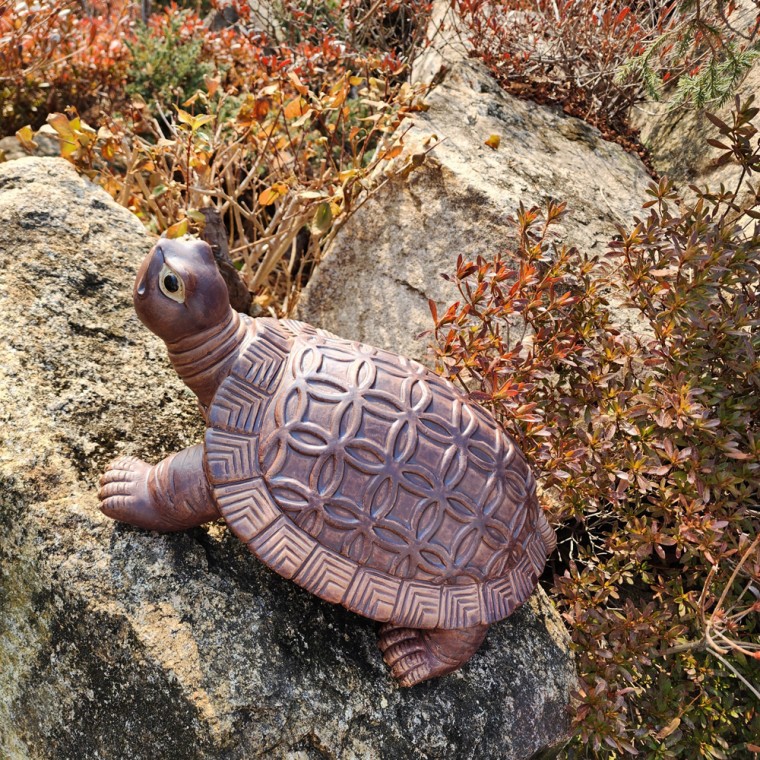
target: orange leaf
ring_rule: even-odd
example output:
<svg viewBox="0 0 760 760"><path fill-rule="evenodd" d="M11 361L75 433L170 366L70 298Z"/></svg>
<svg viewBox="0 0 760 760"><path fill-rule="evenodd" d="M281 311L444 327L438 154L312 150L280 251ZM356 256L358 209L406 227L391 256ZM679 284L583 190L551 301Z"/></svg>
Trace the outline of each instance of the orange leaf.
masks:
<svg viewBox="0 0 760 760"><path fill-rule="evenodd" d="M204 82L206 86L209 97L213 97L217 91L219 87L220 83L220 78L213 78L205 74L204 78Z"/></svg>
<svg viewBox="0 0 760 760"><path fill-rule="evenodd" d="M428 303L430 311L432 315L434 323L438 323L437 305L433 299L428 299Z"/></svg>
<svg viewBox="0 0 760 760"><path fill-rule="evenodd" d="M271 187L266 189L259 194L258 199L259 204L263 206L268 206L275 202L278 198L287 193L288 187L282 183L277 183Z"/></svg>
<svg viewBox="0 0 760 760"><path fill-rule="evenodd" d="M288 75L291 81L295 87L298 92L302 95L307 95L308 91L307 87L302 83L300 79L296 73L291 71Z"/></svg>
<svg viewBox="0 0 760 760"><path fill-rule="evenodd" d="M60 137L62 141L73 143L76 143L76 137L70 125L68 118L62 113L53 113L48 115L46 121L53 127Z"/></svg>
<svg viewBox="0 0 760 760"><path fill-rule="evenodd" d="M275 202L279 196L277 192L271 188L268 188L260 193L258 200L259 204L263 206L268 206Z"/></svg>
<svg viewBox="0 0 760 760"><path fill-rule="evenodd" d="M165 232L165 236L168 238L179 238L186 234L188 230L188 220L185 218L170 226Z"/></svg>
<svg viewBox="0 0 760 760"><path fill-rule="evenodd" d="M304 103L301 97L299 96L290 101L284 108L284 114L287 119L291 119L299 117L303 114L303 109Z"/></svg>
<svg viewBox="0 0 760 760"><path fill-rule="evenodd" d="M400 155L403 151L403 145L396 145L383 153L382 158L388 160L392 159Z"/></svg>
<svg viewBox="0 0 760 760"><path fill-rule="evenodd" d="M265 118L269 111L271 106L271 101L267 98L260 98L255 100L253 111L255 117L258 121L262 121Z"/></svg>

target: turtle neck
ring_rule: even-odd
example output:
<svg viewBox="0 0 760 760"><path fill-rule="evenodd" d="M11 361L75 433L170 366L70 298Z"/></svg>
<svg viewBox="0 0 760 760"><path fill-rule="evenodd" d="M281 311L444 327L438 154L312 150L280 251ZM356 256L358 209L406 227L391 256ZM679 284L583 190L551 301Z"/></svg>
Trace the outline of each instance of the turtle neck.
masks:
<svg viewBox="0 0 760 760"><path fill-rule="evenodd" d="M176 371L188 387L195 393L204 409L211 403L220 384L229 373L237 357L246 333L245 327L237 311L230 309L225 320L218 325L172 343L167 343L169 357Z"/></svg>

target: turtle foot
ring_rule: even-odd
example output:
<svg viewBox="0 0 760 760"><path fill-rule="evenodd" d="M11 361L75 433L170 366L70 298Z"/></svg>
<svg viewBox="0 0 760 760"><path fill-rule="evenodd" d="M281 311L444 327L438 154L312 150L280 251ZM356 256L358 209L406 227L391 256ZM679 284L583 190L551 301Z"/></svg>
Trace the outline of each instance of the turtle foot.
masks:
<svg viewBox="0 0 760 760"><path fill-rule="evenodd" d="M413 686L423 681L450 673L466 663L480 646L485 636L488 626L481 626L465 629L416 629L385 624L380 629L379 644L384 660L391 670L392 675L402 687Z"/></svg>
<svg viewBox="0 0 760 760"><path fill-rule="evenodd" d="M203 445L199 444L171 455L156 465L152 466L134 457L123 457L111 463L101 478L99 493L101 511L113 519L146 529L167 532L185 530L216 519L220 516L208 484L203 467Z"/></svg>
<svg viewBox="0 0 760 760"><path fill-rule="evenodd" d="M101 477L98 495L102 512L113 519L142 527L153 527L145 524L145 516L150 513L151 500L148 485L148 476L151 469L150 465L135 457L128 456L120 458L111 463Z"/></svg>

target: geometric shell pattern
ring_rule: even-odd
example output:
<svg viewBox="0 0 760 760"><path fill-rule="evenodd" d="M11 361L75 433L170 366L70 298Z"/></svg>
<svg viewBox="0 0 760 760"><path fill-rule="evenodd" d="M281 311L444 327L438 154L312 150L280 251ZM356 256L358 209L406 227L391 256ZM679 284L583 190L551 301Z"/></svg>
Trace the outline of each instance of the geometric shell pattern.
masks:
<svg viewBox="0 0 760 760"><path fill-rule="evenodd" d="M491 416L447 381L411 359L338 337L293 320L247 319L248 341L209 409L205 468L219 507L232 530L265 564L317 595L370 618L418 628L461 628L503 619L530 596L553 545L553 534L538 504L533 477L521 452Z"/></svg>

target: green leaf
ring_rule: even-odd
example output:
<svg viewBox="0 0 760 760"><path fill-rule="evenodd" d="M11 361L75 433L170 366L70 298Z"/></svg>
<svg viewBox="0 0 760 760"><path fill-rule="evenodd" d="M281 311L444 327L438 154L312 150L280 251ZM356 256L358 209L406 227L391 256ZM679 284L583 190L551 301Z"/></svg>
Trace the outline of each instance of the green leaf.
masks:
<svg viewBox="0 0 760 760"><path fill-rule="evenodd" d="M311 227L313 233L318 234L324 234L331 226L333 217L331 207L328 202L323 202L318 207L313 219Z"/></svg>
<svg viewBox="0 0 760 760"><path fill-rule="evenodd" d="M193 133L197 131L202 126L212 121L214 117L208 114L203 114L195 116L177 107L178 118L179 122L188 125Z"/></svg>

